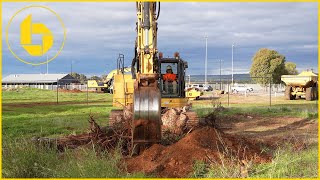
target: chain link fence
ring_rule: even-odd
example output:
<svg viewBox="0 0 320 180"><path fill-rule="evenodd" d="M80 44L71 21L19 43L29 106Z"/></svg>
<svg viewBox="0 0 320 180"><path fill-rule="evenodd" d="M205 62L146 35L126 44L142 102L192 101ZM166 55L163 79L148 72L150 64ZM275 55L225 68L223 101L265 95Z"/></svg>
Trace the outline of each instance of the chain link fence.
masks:
<svg viewBox="0 0 320 180"><path fill-rule="evenodd" d="M317 99L317 83L310 84L309 81L317 82L317 80L309 76L303 77L302 75L298 84L302 85L304 84L312 89L304 89L300 87L292 86L290 93L297 92L296 95L292 95L292 97L286 97L286 86L284 83L276 84L272 83L272 79L269 77L244 77L231 79L229 78L220 78L213 81L212 80L206 85L211 86L212 91L204 92L204 95L199 99L217 99L223 104L229 106L239 106L247 104L255 104L263 106L271 106L275 103L283 102L281 103L290 103L289 100L285 102L285 98L293 100L299 99L303 100L307 100L306 92L312 91L313 94L311 98L313 100ZM82 84L80 83L70 83L71 80L65 79L60 80L58 78L56 82L49 83L45 82L12 84L3 84L2 86L4 90L15 90L24 87L48 90L44 92L37 92L37 98L32 100L36 102L54 102L58 104L61 103L88 103L86 104L97 102L112 102L112 96L98 89L100 87L92 88L87 88L87 82ZM202 92L205 88L209 88L200 81L194 81L188 82L187 80L187 85L196 85L203 88ZM287 81L291 83L297 81L296 79L292 78ZM313 102L317 105L317 100Z"/></svg>
<svg viewBox="0 0 320 180"><path fill-rule="evenodd" d="M21 95L24 94L24 99L20 99L19 101L24 102L44 102L60 104L74 104L81 103L81 104L85 103L108 102L108 101L112 102L112 96L107 93L102 93L104 92L97 90L100 88L88 88L87 82L83 83L84 84L78 83L71 83L69 82L75 79L57 79L57 82L45 82L37 81L37 83L30 83L2 84L3 91L16 91L21 93ZM31 91L25 90L30 88L34 90Z"/></svg>
<svg viewBox="0 0 320 180"><path fill-rule="evenodd" d="M314 97L312 100L317 100L317 84L312 85L306 84L313 79L306 79L307 77L303 80L297 81L296 77L292 77L287 81L294 82L295 86L291 86L291 94L297 94L295 95L290 95L294 97L288 98L288 93L285 88L287 87L285 83L280 83L278 84L272 83L272 78L268 77L242 77L240 78L234 78L233 80L229 78L219 78L214 81L209 82L206 86L203 82L199 81L189 82L191 86L196 84L197 88L201 84L200 90L204 91L204 95L199 99L208 99L219 100L223 104L229 106L244 106L247 104L255 104L258 106L271 106L274 104L280 104L305 103L300 101L295 101L293 100L311 100L307 98L306 87L313 87L313 91ZM309 102L317 105L317 101ZM305 83L306 86L301 87ZM213 91L206 91L210 89ZM292 100L295 102L290 102Z"/></svg>

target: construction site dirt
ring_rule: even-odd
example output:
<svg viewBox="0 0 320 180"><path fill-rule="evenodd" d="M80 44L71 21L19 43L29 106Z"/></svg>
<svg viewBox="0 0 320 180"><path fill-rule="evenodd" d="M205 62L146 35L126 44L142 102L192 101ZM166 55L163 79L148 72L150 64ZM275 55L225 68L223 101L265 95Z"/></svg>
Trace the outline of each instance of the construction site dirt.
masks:
<svg viewBox="0 0 320 180"><path fill-rule="evenodd" d="M81 93L82 91L78 89L58 89L59 92L63 92L74 93Z"/></svg>
<svg viewBox="0 0 320 180"><path fill-rule="evenodd" d="M247 162L251 161L255 163L263 163L271 161L271 156L266 153L262 153L259 145L244 138L226 134L215 128L206 126L208 127L202 127L193 131L174 144L167 146L156 144L144 151L141 155L127 159L125 161L129 172L142 172L156 175L160 177L187 177L193 170L193 166L196 161L202 161L208 163L221 163L222 159L227 162L233 158L239 162Z"/></svg>
<svg viewBox="0 0 320 180"><path fill-rule="evenodd" d="M159 177L189 177L193 170L195 163L199 161L209 165L215 165L219 166L232 163L236 163L240 167L250 163L258 164L271 162L272 158L272 151L282 144L289 143L298 151L304 148L313 141L317 140L306 136L314 137L317 132L317 122L309 119L287 117L272 117L272 123L269 117L260 116L253 114L240 113L233 115L219 116L218 113L227 109L220 107L202 119L200 124L190 129L179 130L173 129L171 133L169 129L163 131L162 142L158 144L153 144L139 154L131 157L131 121L125 120L125 116L121 116L122 121L120 121L112 127L100 127L91 116L89 121L90 123L89 131L83 134L73 135L56 139L40 138L35 138L36 142L55 147L61 153L66 149L75 149L81 147L96 147L96 152L105 151L113 153L115 149L119 148L123 156L120 167L131 173L136 172L142 172L148 175ZM176 114L177 123L182 117ZM306 129L311 130L306 134L301 133ZM173 108L166 113L173 113ZM171 117L170 121L175 121ZM308 143L304 140L308 138ZM292 137L291 134L297 134Z"/></svg>
<svg viewBox="0 0 320 180"><path fill-rule="evenodd" d="M200 127L187 134L178 141L167 146L156 144L145 151L139 156L127 159L125 160L128 172L138 172L140 171L162 177L189 177L193 170L193 166L196 161L202 161L208 164L219 164L228 162L241 164L250 162L257 163L263 163L270 162L272 152L281 146L291 145L295 151L300 151L317 142L318 124L316 120L300 118L286 117L271 117L252 114L240 113L235 115L229 115L221 117L207 116L215 119L215 127L209 126Z"/></svg>

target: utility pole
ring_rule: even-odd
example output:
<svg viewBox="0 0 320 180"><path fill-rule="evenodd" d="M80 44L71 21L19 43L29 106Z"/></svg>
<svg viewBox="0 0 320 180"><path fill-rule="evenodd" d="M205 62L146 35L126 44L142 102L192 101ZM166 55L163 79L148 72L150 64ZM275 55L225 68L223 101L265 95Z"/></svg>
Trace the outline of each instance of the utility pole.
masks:
<svg viewBox="0 0 320 180"><path fill-rule="evenodd" d="M205 84L207 84L207 41L208 37L206 33L205 35L206 45L205 58Z"/></svg>
<svg viewBox="0 0 320 180"><path fill-rule="evenodd" d="M188 85L190 85L190 81L191 77L192 76L188 75L188 79L189 77L188 81Z"/></svg>
<svg viewBox="0 0 320 180"><path fill-rule="evenodd" d="M221 65L223 60L219 59L221 60L218 60L220 64L220 90L222 90L222 78L221 75L222 77L221 69Z"/></svg>
<svg viewBox="0 0 320 180"><path fill-rule="evenodd" d="M72 73L73 69L72 65L73 67L73 59L71 62L71 72L70 76Z"/></svg>
<svg viewBox="0 0 320 180"><path fill-rule="evenodd" d="M234 55L233 56L234 48L234 42L232 45L232 84L231 82L232 86L234 82L233 67Z"/></svg>

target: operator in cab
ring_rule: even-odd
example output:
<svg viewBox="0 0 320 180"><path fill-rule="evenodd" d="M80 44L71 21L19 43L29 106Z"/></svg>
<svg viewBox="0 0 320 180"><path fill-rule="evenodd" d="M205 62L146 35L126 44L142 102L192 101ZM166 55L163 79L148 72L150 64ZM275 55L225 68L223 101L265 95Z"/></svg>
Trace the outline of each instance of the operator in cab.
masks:
<svg viewBox="0 0 320 180"><path fill-rule="evenodd" d="M165 85L165 89L166 93L173 93L173 94L177 93L177 75L173 73L172 68L169 64L166 68L166 74L163 75L163 80ZM171 88L168 86L172 85L172 88Z"/></svg>

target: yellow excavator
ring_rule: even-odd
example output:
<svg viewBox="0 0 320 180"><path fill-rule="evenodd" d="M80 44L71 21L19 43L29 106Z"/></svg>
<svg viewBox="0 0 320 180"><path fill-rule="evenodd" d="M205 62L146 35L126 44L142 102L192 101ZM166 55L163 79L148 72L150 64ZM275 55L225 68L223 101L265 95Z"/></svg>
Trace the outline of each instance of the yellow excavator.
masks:
<svg viewBox="0 0 320 180"><path fill-rule="evenodd" d="M113 94L114 80L114 76L115 74L119 74L119 70L120 70L122 74L129 73L131 73L131 68L127 67L123 67L123 64L120 65L119 63L121 63L124 58L124 56L123 54L119 54L117 68L109 72L109 73L102 81L92 80L88 80L87 83L87 87L91 89L95 89L97 93L98 92L103 92ZM120 67L121 65L121 69ZM132 79L131 77L130 79Z"/></svg>
<svg viewBox="0 0 320 180"><path fill-rule="evenodd" d="M131 105L133 110L132 121L132 147L140 147L144 148L152 144L161 142L161 110L166 107L171 108L187 106L188 102L185 91L185 71L189 64L181 58L179 53L175 53L173 58L164 58L162 53L158 53L157 44L157 35L158 25L157 21L160 13L160 2L142 2L136 2L137 18L136 27L137 35L134 50L135 54L131 64L131 74L124 74L122 68L123 60L118 60L118 70L114 77L113 105L120 107ZM194 111L188 111L186 115L189 117L187 124L198 124L198 119ZM109 125L112 126L115 121L115 117L122 112L119 110L113 110L110 115ZM168 69L171 69L171 74L176 77L173 82L164 78L168 72Z"/></svg>

